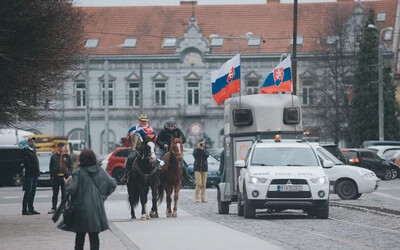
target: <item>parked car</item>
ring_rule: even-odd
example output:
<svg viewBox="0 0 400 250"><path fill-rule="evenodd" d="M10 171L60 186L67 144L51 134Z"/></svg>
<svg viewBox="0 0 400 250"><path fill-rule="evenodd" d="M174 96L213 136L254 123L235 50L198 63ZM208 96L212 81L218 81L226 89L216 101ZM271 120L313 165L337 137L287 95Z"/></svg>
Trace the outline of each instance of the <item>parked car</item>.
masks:
<svg viewBox="0 0 400 250"><path fill-rule="evenodd" d="M19 186L22 184L23 172L23 153L24 155L23 149L16 146L0 146L0 184L6 184L10 185Z"/></svg>
<svg viewBox="0 0 400 250"><path fill-rule="evenodd" d="M223 148L210 148L208 149L207 149L210 155L214 156L213 157L219 161L220 161L220 159Z"/></svg>
<svg viewBox="0 0 400 250"><path fill-rule="evenodd" d="M219 184L220 180L219 166L219 162L215 157L210 154L207 160L208 160L208 168L207 181L206 186L209 187L216 186ZM188 173L194 178L194 164L193 149L191 148L184 148L183 163L187 169ZM183 186L192 186L194 185L188 182L188 181L184 179L183 182Z"/></svg>
<svg viewBox="0 0 400 250"><path fill-rule="evenodd" d="M319 144L328 151L335 157L341 161L342 163L346 163L346 159L343 154L339 148L337 144L329 143L331 144L321 143Z"/></svg>
<svg viewBox="0 0 400 250"><path fill-rule="evenodd" d="M115 178L118 184L122 184L120 180L124 173L125 165L125 161L129 154L131 150L130 148L126 147L117 147L110 155L108 158L107 163L106 170L108 174Z"/></svg>
<svg viewBox="0 0 400 250"><path fill-rule="evenodd" d="M400 146L400 141L383 141L371 140L369 141L364 141L362 144L363 147L365 148L376 145L383 145L396 146Z"/></svg>
<svg viewBox="0 0 400 250"><path fill-rule="evenodd" d="M341 150L343 154L346 158L346 164L353 165L364 168L369 169L375 173L378 177L384 180L390 180L392 177L392 171L389 163L382 159L373 151L367 149L359 148L353 148L349 149L343 149Z"/></svg>
<svg viewBox="0 0 400 250"><path fill-rule="evenodd" d="M370 146L366 148L369 149L370 149L376 152L378 156L384 159L385 159L385 157L384 155L391 151L396 150L400 150L400 146L386 145L373 145L375 146Z"/></svg>
<svg viewBox="0 0 400 250"><path fill-rule="evenodd" d="M350 165L345 165L331 153L323 147L315 143L310 143L317 153L317 154L322 162L327 161L332 161L334 164L332 168L324 168L326 174L327 174L331 187L331 191L339 196L341 199L348 200L353 199L351 200L358 199L364 193L369 193L373 192L378 188L379 184L379 180L373 171L359 167Z"/></svg>

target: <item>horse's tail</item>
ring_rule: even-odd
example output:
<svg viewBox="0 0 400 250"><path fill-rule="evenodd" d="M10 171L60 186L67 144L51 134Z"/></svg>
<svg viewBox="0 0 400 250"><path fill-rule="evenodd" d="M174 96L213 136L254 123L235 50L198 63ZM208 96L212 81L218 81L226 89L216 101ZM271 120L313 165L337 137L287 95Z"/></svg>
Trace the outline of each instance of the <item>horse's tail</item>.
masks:
<svg viewBox="0 0 400 250"><path fill-rule="evenodd" d="M162 202L164 197L164 189L163 185L160 184L158 187L158 204L159 206Z"/></svg>
<svg viewBox="0 0 400 250"><path fill-rule="evenodd" d="M140 195L138 188L135 187L135 185L129 185L129 183L127 184L128 190L128 199L130 206L130 208L134 208L138 205L139 201Z"/></svg>

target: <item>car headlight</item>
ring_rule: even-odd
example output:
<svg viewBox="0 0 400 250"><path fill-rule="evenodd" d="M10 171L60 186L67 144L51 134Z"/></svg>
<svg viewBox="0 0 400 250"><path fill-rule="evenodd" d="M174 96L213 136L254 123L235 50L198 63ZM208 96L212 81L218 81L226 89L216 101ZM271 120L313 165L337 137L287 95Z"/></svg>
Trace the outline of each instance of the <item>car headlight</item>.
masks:
<svg viewBox="0 0 400 250"><path fill-rule="evenodd" d="M312 178L311 181L313 184L323 184L328 182L328 180L327 176L322 177Z"/></svg>
<svg viewBox="0 0 400 250"><path fill-rule="evenodd" d="M267 179L265 178L256 177L252 176L254 177L250 177L250 183L256 184L257 183L266 183L267 181Z"/></svg>
<svg viewBox="0 0 400 250"><path fill-rule="evenodd" d="M374 177L376 176L374 172L371 171L359 170L359 173L361 177L365 177L366 178L370 177Z"/></svg>

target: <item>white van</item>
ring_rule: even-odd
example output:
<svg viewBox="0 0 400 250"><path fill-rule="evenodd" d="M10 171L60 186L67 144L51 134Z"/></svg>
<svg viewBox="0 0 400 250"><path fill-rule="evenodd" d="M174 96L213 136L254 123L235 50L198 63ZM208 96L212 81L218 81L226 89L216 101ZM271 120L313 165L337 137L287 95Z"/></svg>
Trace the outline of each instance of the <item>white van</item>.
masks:
<svg viewBox="0 0 400 250"><path fill-rule="evenodd" d="M278 135L274 140L262 140L255 142L245 160L239 160L235 162L235 167L240 169L240 173L238 181L239 186L238 205L238 215L247 218L254 218L256 213L256 209L269 209L272 211L282 211L286 209L300 209L306 211L309 216L316 216L321 219L327 219L329 216L329 180L323 168L331 168L334 162L328 161L324 161L323 167L316 153L309 143L299 140L281 140Z"/></svg>

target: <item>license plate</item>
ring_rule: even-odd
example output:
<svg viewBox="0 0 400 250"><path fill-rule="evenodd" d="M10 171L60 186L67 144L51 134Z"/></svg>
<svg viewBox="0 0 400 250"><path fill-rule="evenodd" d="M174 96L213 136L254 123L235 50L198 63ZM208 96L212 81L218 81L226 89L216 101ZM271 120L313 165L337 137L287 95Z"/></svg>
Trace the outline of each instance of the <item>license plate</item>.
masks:
<svg viewBox="0 0 400 250"><path fill-rule="evenodd" d="M278 185L277 187L277 191L280 192L298 192L303 191L303 187L300 185L286 185L280 186Z"/></svg>

